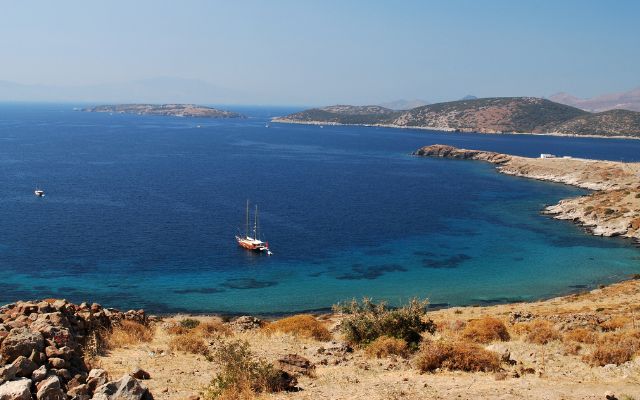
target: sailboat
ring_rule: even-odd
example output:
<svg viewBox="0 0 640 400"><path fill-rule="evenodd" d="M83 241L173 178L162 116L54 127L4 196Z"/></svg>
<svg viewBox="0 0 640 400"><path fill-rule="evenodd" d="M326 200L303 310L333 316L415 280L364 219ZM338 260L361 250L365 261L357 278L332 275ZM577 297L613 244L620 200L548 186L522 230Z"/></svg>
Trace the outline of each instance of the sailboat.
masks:
<svg viewBox="0 0 640 400"><path fill-rule="evenodd" d="M249 202L247 199L246 212L245 232L244 236L235 235L238 245L248 250L259 252L263 252L268 255L272 255L272 252L270 251L268 242L264 242L259 238L258 211L258 205L255 206L254 223L253 228L250 235L249 224Z"/></svg>

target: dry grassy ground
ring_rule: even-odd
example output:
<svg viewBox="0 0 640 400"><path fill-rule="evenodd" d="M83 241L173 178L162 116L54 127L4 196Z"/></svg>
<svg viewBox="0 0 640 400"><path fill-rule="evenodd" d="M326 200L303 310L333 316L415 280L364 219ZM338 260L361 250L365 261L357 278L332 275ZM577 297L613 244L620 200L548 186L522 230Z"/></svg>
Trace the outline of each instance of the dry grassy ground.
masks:
<svg viewBox="0 0 640 400"><path fill-rule="evenodd" d="M344 352L342 335L335 329L342 316L336 315L321 316L317 320L331 332L328 338L325 331L303 319L307 329L300 332L300 321L286 321L278 326L232 333L228 325L213 317L191 317L207 323L204 328L184 329L178 326L185 316L174 316L154 325L155 334L149 342L119 340L107 354L94 361L115 377L141 366L150 373L151 379L145 382L157 399L185 399L191 396L206 397L206 388L221 367L209 357L222 342L238 339L246 340L255 356L273 362L287 354L297 354L310 360L316 367L311 376L299 375L298 382L299 391L225 398L317 399L466 399L489 398L512 399L605 399L605 392L612 392L620 399L640 398L640 360L637 356L637 347L631 361L619 360L621 364L600 366L593 363L609 364L609 357L619 356L629 346L640 346L640 281L632 280L589 292L533 303L454 308L428 313L439 327L433 335L425 334L426 343L459 343L454 346L478 346L496 353L487 353L498 359L506 352L510 353L511 364L504 357L497 372L461 372L441 368L422 374L417 367L419 356L413 355L407 358L392 355L376 359L374 352L356 348L355 352ZM606 351L603 359L593 357L594 351L599 346ZM476 362L479 356L475 353L467 362ZM191 354L181 349L202 354Z"/></svg>

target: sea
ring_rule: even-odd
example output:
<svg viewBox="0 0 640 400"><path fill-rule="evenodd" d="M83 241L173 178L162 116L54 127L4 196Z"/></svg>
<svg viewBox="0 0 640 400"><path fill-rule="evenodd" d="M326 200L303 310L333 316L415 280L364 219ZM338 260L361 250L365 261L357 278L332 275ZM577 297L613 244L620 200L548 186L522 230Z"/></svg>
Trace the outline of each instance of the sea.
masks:
<svg viewBox="0 0 640 400"><path fill-rule="evenodd" d="M498 174L493 166L482 162L419 158L410 154L419 147L436 143L536 157L541 153L611 160L640 161L640 140L456 133L355 126L318 126L271 123L269 118L301 110L293 107L227 107L248 117L228 120L78 112L82 104L1 103L0 108L0 305L21 299L64 298L74 302L97 302L109 307L146 310L153 313L205 313L273 315L328 310L334 304L365 296L397 306L414 297L428 299L434 307L492 304L540 299L590 289L640 273L640 250L629 239L593 237L574 224L541 215L541 209L562 199L589 193L579 188ZM254 254L238 247L233 236L245 230L246 200L259 206L260 236L269 243L274 255ZM33 195L36 187L46 191L44 199Z"/></svg>

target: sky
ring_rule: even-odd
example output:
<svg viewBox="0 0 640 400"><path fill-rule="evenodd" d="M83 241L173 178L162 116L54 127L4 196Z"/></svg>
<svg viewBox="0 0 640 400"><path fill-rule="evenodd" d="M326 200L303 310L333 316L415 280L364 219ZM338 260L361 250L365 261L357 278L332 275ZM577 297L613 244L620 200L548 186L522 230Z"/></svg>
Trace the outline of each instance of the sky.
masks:
<svg viewBox="0 0 640 400"><path fill-rule="evenodd" d="M185 80L202 89L196 97L208 97L219 103L292 105L353 104L372 104L400 99L422 99L434 102L458 99L470 93L479 97L502 96L547 96L563 91L583 98L640 87L640 1L538 0L501 1L481 0L404 1L310 0L287 1L113 0L108 1L64 0L3 1L0 13L0 82L0 100L12 100L8 82L37 88L46 87L50 95L86 97L89 87L99 94L108 87L122 98L137 98L133 88L147 90L130 82L149 80L161 90L168 80L174 86ZM39 96L36 89L29 96Z"/></svg>

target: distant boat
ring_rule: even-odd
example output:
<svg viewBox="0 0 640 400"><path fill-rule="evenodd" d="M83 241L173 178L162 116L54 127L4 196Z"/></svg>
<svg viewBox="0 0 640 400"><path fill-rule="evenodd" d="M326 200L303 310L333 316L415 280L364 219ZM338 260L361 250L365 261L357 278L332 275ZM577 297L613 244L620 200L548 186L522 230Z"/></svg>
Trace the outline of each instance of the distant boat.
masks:
<svg viewBox="0 0 640 400"><path fill-rule="evenodd" d="M321 130L323 128L325 127L322 125L320 125Z"/></svg>
<svg viewBox="0 0 640 400"><path fill-rule="evenodd" d="M43 197L45 196L45 192L43 190L39 189L36 186L36 189L34 191L34 195L38 197Z"/></svg>
<svg viewBox="0 0 640 400"><path fill-rule="evenodd" d="M272 252L270 251L268 242L264 242L260 240L258 218L258 205L255 206L254 223L251 236L249 229L249 202L247 199L246 212L246 217L245 232L244 236L235 235L235 237L239 246L245 249L257 252L263 252L268 255L272 255Z"/></svg>
<svg viewBox="0 0 640 400"><path fill-rule="evenodd" d="M270 127L268 123L265 125L265 128L269 128Z"/></svg>

